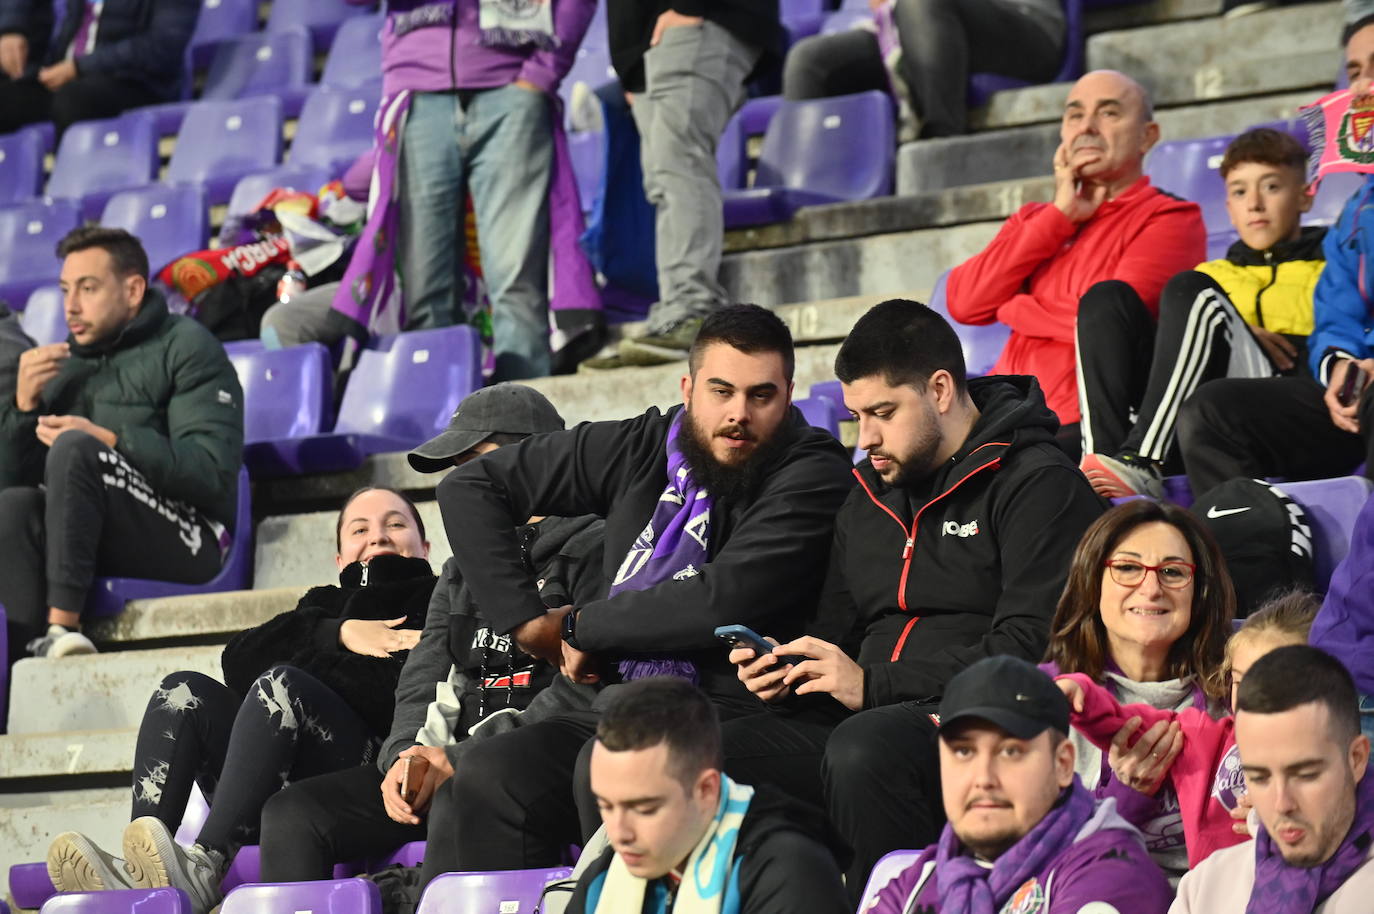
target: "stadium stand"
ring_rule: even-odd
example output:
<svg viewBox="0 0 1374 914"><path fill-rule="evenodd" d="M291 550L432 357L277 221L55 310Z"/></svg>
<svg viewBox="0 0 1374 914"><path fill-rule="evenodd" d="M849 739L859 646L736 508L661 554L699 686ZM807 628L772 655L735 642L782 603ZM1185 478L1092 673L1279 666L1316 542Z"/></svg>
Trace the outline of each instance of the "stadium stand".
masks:
<svg viewBox="0 0 1374 914"><path fill-rule="evenodd" d="M209 230L205 195L200 187L193 185L159 185L118 192L108 199L99 220L102 224L123 228L140 238L148 256L150 269L155 272L189 250L199 250L205 247Z"/></svg>
<svg viewBox="0 0 1374 914"><path fill-rule="evenodd" d="M30 294L20 319L22 329L40 345L61 341L66 339L68 333L61 290L57 285L44 285L37 288Z"/></svg>
<svg viewBox="0 0 1374 914"><path fill-rule="evenodd" d="M93 638L122 650L69 661L23 661L12 674L8 736L0 737L0 869L42 859L53 823L86 831L106 846L116 846L125 815L134 729L154 676L178 667L218 674L218 643L292 605L301 586L328 580L333 572L307 549L334 515L312 509L366 481L430 493L436 480L412 473L392 442L377 453L359 449L348 472L259 480L253 491L256 544L245 546L243 572L252 558L252 591L143 598L91 627ZM734 298L780 306L798 341L797 392L814 423L852 437L830 380L835 341L877 298L911 293L937 304L944 270L983 247L1003 219L1027 199L1046 199L1063 85L998 90L974 116L974 134L904 145L886 165L886 185L830 206L808 206L727 234L723 280ZM273 2L267 30L236 42L257 26L257 3L207 0L191 53L196 70L210 67L203 98L162 115L158 128L189 111L165 180L204 185L207 202L249 206L277 183L313 188L330 174L297 165L337 162L293 149L282 167L283 112L301 111L295 143L316 141L306 98L312 55L330 47L320 84L354 91L378 75L369 57L380 18L331 1L338 18L301 19L307 0ZM1332 1L1223 21L1218 0L1154 0L1110 6L1085 2L1083 68L1116 67L1152 80L1165 139L1191 148L1187 165L1197 170L1206 148L1253 124L1283 119L1331 86L1340 5ZM63 334L52 247L78 217L71 203L18 203L38 195L51 133L31 128L0 139L0 241L0 298L28 305L23 324L34 336ZM678 366L533 381L572 422L634 415L656 396L667 406ZM1288 483L1284 489L1311 511L1318 531L1318 577L1329 575L1370 485L1353 479ZM755 100L736 116L738 130L719 162L726 187L762 187L757 174L776 167L779 187L794 187L765 139L761 164L750 154L771 131L777 100ZM322 432L327 422L327 387L316 377L305 396L320 420L261 412L267 440ZM607 76L604 19L594 23L564 90L578 77L594 87ZM986 373L1001 346L997 327L960 329L971 374ZM1348 180L1326 181L1308 222L1331 222L1351 190ZM335 431L388 436L390 426L369 422L388 407L347 401L344 406L363 423ZM10 872L11 900L35 909L37 873ZM417 440L453 409L431 402L401 438ZM255 355L239 355L235 365L255 365L270 390L292 382ZM864 0L848 0L820 29L863 14ZM391 388L381 349L366 358L383 388ZM263 48L286 68L269 78L257 56ZM442 530L433 501L421 504L426 521ZM1204 187L1215 170L1204 160L1195 186ZM1190 496L1176 479L1166 491L1181 502ZM443 536L435 536L435 566L447 556ZM118 189L99 180L90 191L109 195ZM1230 235L1217 231L1213 250L1224 250ZM93 681L101 694L73 700ZM893 148L864 132L865 145ZM810 152L810 143L793 141L794 152ZM265 88L282 101L252 97ZM429 380L421 390L454 384ZM817 163L797 160L798 174ZM875 870L869 889L885 882Z"/></svg>
<svg viewBox="0 0 1374 914"><path fill-rule="evenodd" d="M98 221L106 203L115 192L144 185L155 179L159 163L154 121L148 113L135 110L113 119L81 122L73 125L63 135L46 189L46 197L78 202L82 220Z"/></svg>

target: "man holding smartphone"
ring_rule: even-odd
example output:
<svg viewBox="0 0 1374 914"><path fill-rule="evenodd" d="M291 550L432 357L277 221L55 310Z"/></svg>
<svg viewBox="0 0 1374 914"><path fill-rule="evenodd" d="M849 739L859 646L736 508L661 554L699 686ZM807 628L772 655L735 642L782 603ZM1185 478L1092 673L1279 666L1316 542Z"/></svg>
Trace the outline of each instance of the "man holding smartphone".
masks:
<svg viewBox="0 0 1374 914"><path fill-rule="evenodd" d="M1368 204L1374 183L1372 174L1350 199L1322 244L1326 263L1313 296L1315 329L1308 342L1309 364L1316 382L1309 378L1221 379L1203 384L1184 405L1179 416L1178 442L1193 491L1197 494L1231 478L1279 476L1308 479L1345 475L1365 460L1368 474L1374 470L1374 399L1369 382L1374 376L1374 298L1369 287L1369 258L1374 249L1374 210ZM1369 95L1374 74L1374 16L1368 16L1346 27L1346 68L1353 93Z"/></svg>

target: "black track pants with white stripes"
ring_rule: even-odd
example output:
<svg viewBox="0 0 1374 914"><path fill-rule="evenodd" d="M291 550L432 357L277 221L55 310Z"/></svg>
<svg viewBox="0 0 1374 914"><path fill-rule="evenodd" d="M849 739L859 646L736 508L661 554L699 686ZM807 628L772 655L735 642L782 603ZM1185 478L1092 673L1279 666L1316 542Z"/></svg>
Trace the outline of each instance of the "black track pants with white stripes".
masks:
<svg viewBox="0 0 1374 914"><path fill-rule="evenodd" d="M182 502L161 497L123 457L89 434L73 430L61 434L50 448L45 462L45 487L14 487L0 491L0 563L0 603L7 612L10 660L23 656L25 642L46 630L48 606L79 613L97 573L184 583L202 583L214 577L223 565L219 533L199 512Z"/></svg>
<svg viewBox="0 0 1374 914"><path fill-rule="evenodd" d="M1202 383L1219 378L1267 378L1279 373L1246 323L1214 279L1196 271L1186 271L1173 277L1162 292L1157 327L1136 292L1124 282L1112 281L1095 284L1081 300L1077 329L1079 388L1084 453L1118 454L1129 451L1163 464L1173 447L1181 408ZM1293 371L1306 373L1304 339L1294 338L1300 350Z"/></svg>

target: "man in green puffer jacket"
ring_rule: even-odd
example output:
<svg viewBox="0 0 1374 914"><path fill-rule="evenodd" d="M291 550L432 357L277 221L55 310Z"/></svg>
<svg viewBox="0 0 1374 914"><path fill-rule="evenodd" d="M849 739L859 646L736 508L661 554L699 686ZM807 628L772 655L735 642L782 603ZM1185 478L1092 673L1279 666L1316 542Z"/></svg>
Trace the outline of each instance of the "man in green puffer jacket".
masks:
<svg viewBox="0 0 1374 914"><path fill-rule="evenodd" d="M170 314L161 292L149 287L147 256L137 238L120 229L86 227L73 230L58 244L69 340L29 349L20 355L14 394L0 402L0 594L8 618L10 658L94 652L94 645L79 631L81 610L97 573L201 584L219 572L232 530L243 441L243 395L235 373L220 343L193 319Z"/></svg>

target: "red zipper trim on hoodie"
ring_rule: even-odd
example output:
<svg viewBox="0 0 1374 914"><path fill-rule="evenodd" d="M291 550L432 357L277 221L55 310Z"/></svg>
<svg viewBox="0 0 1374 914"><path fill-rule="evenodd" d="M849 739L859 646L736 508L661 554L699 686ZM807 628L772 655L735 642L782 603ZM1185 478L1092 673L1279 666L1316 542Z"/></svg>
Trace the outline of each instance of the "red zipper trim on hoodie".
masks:
<svg viewBox="0 0 1374 914"><path fill-rule="evenodd" d="M975 474L1000 464L1002 458L998 457L972 470L936 497L931 499L917 511L909 532L898 515L876 498L857 468L852 471L862 487L874 503L896 521L907 537L903 550L903 566L898 585L898 606L904 612L908 611L905 599L905 589L910 569L920 518L924 511L937 501L946 497ZM896 662L908 636L920 616L914 616L905 626L896 644L890 660ZM988 442L970 452L970 456L985 447L993 446L1008 447L1010 442Z"/></svg>

